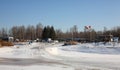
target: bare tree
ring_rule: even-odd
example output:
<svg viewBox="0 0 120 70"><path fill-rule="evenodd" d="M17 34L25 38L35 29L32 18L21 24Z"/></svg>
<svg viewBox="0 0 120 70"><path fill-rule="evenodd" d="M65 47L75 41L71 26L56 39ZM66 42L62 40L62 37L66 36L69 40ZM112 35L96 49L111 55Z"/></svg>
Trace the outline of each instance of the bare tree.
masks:
<svg viewBox="0 0 120 70"><path fill-rule="evenodd" d="M0 37L2 37L2 31L0 29Z"/></svg>
<svg viewBox="0 0 120 70"><path fill-rule="evenodd" d="M36 36L37 38L41 38L42 36L43 25L40 23L36 25Z"/></svg>
<svg viewBox="0 0 120 70"><path fill-rule="evenodd" d="M74 25L74 26L70 28L71 38L73 39L74 38L78 38L78 29L76 25Z"/></svg>
<svg viewBox="0 0 120 70"><path fill-rule="evenodd" d="M29 40L34 40L36 37L36 31L34 26L33 25L29 25L26 30L26 38Z"/></svg>
<svg viewBox="0 0 120 70"><path fill-rule="evenodd" d="M8 30L4 28L3 27L1 31L2 37L7 37L8 36L7 31Z"/></svg>
<svg viewBox="0 0 120 70"><path fill-rule="evenodd" d="M62 33L61 29L57 29L56 32L56 36L58 39L63 38L63 31Z"/></svg>
<svg viewBox="0 0 120 70"><path fill-rule="evenodd" d="M13 26L11 29L12 36L16 39L18 38L18 27L17 26Z"/></svg>
<svg viewBox="0 0 120 70"><path fill-rule="evenodd" d="M25 27L23 26L19 26L18 28L18 32L19 36L18 34L20 40L24 40L25 34Z"/></svg>

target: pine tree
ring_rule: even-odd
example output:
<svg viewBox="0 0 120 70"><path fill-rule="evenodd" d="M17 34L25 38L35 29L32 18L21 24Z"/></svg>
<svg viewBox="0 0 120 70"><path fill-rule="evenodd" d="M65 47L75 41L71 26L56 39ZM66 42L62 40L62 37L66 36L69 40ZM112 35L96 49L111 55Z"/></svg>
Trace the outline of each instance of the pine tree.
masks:
<svg viewBox="0 0 120 70"><path fill-rule="evenodd" d="M47 30L45 26L42 33L42 39L46 39L46 32Z"/></svg>
<svg viewBox="0 0 120 70"><path fill-rule="evenodd" d="M56 38L56 34L53 26L52 27L48 26L46 27L44 27L42 34L42 39L45 39L50 38L54 40Z"/></svg>
<svg viewBox="0 0 120 70"><path fill-rule="evenodd" d="M50 29L50 38L52 38L54 40L56 37L56 35L53 25Z"/></svg>
<svg viewBox="0 0 120 70"><path fill-rule="evenodd" d="M50 34L50 30L51 30L50 26L47 26L46 33L46 38L51 38Z"/></svg>

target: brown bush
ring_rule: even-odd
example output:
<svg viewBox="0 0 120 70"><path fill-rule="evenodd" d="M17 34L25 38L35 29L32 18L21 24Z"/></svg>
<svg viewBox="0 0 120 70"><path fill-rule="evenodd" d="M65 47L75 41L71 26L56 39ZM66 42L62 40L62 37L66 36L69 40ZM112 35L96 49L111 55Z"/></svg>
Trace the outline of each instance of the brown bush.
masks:
<svg viewBox="0 0 120 70"><path fill-rule="evenodd" d="M64 45L77 45L78 42L74 41L68 41L70 42L65 42Z"/></svg>
<svg viewBox="0 0 120 70"><path fill-rule="evenodd" d="M13 43L1 40L0 41L0 47L5 46L13 46Z"/></svg>
<svg viewBox="0 0 120 70"><path fill-rule="evenodd" d="M2 47L1 43L0 42L0 47Z"/></svg>

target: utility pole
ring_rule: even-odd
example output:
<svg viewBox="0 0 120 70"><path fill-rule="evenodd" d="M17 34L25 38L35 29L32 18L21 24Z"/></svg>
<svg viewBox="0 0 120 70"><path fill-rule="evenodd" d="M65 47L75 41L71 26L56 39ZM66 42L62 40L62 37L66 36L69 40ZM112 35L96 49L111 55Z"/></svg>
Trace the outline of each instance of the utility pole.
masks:
<svg viewBox="0 0 120 70"><path fill-rule="evenodd" d="M70 28L70 29L72 36L72 42L73 40L73 31L74 33L73 28Z"/></svg>
<svg viewBox="0 0 120 70"><path fill-rule="evenodd" d="M73 40L73 30L72 32L72 42Z"/></svg>
<svg viewBox="0 0 120 70"><path fill-rule="evenodd" d="M92 38L91 31L92 31L91 26L85 26L85 33L88 32L89 36L88 34L88 38L91 42L91 36ZM86 33L86 35L87 35L87 34Z"/></svg>

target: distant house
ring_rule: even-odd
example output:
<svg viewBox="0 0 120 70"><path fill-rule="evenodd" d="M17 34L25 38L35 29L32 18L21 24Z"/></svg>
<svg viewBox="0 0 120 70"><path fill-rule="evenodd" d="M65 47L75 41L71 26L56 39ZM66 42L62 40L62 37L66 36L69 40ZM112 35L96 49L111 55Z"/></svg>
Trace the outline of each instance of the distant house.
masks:
<svg viewBox="0 0 120 70"><path fill-rule="evenodd" d="M14 38L12 37L0 37L0 40L8 41L9 42L13 42L14 40Z"/></svg>
<svg viewBox="0 0 120 70"><path fill-rule="evenodd" d="M89 41L85 38L60 38L56 40L61 41L65 41L67 42L72 41L83 42L87 42Z"/></svg>
<svg viewBox="0 0 120 70"><path fill-rule="evenodd" d="M119 42L119 37L113 37L113 42Z"/></svg>
<svg viewBox="0 0 120 70"><path fill-rule="evenodd" d="M43 39L42 42L48 42L49 43L53 41L51 38L45 38L47 39Z"/></svg>
<svg viewBox="0 0 120 70"><path fill-rule="evenodd" d="M100 41L105 42L103 41L108 42L112 42L113 40L113 35L100 35L97 37L97 41Z"/></svg>

